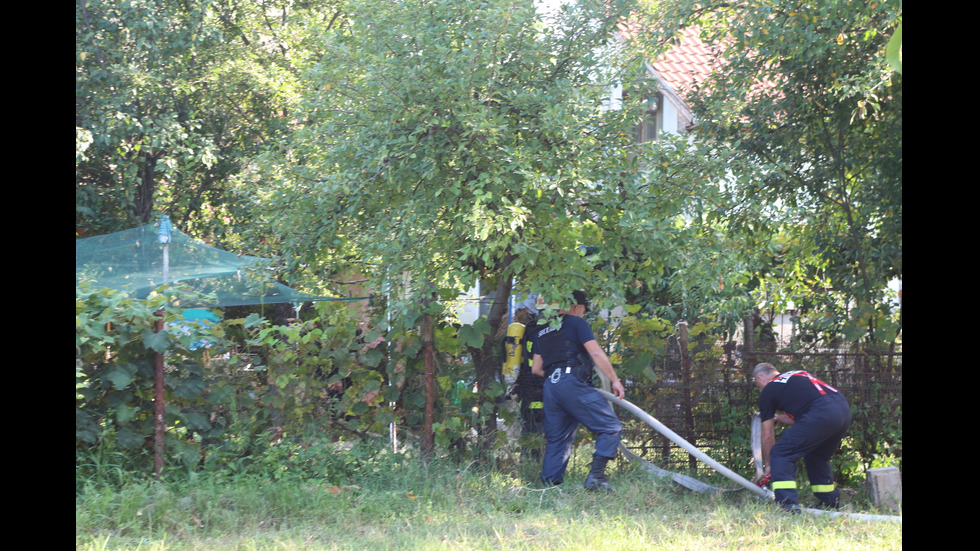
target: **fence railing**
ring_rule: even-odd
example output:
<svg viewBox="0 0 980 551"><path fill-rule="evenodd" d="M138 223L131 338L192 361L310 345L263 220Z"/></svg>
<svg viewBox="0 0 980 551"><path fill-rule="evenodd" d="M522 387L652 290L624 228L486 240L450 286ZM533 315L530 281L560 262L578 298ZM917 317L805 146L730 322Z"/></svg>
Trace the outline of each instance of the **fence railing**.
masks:
<svg viewBox="0 0 980 551"><path fill-rule="evenodd" d="M770 362L781 371L800 369L808 371L843 392L851 406L854 420L837 462L839 468L870 467L884 452L901 464L902 352L855 351L847 350L796 352L758 350L746 351L742 346L730 342L725 344L703 345L658 359L655 369L659 379L652 383L627 383L628 398L679 435L715 459L747 477L754 475L750 439L750 420L757 407L758 389L752 384L751 369L760 362ZM624 425L623 442L631 451L665 469L702 474L709 468L697 461L686 452L646 425L625 415L621 415Z"/></svg>

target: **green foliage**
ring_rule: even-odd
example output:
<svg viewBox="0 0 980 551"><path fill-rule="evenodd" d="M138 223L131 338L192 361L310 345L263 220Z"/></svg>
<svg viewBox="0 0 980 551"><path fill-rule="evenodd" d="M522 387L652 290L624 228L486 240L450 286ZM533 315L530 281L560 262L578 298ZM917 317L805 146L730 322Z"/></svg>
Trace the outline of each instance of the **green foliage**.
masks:
<svg viewBox="0 0 980 551"><path fill-rule="evenodd" d="M660 283L666 267L683 267L716 287L725 262L723 239L709 221L686 228L682 217L700 210L713 211L721 200L711 174L724 168L705 160L704 152L681 139L637 147L632 131L645 114L654 83L641 78L642 60L613 38L619 20L638 7L629 2L585 2L565 11L548 29L529 1L485 2L479 9L449 1L350 6L359 16L344 33L324 34L325 54L303 83L315 92L305 97L300 113L302 123L278 157L269 156L264 187L252 190L256 200L271 204L282 247L297 265L358 261L352 269L368 271L378 289L392 284L396 274L412 284L409 302L431 291L421 281L457 295L481 279L495 283L514 277L557 301L575 288L594 287L596 296L622 297L627 285ZM613 83L626 86L622 109L604 109ZM713 252L690 253L711 242ZM582 245L595 248L593 255L580 254ZM465 333L471 344L480 339Z"/></svg>
<svg viewBox="0 0 980 551"><path fill-rule="evenodd" d="M862 469L890 466L901 466L903 459L902 417L903 407L901 388L901 366L892 365L895 360L867 355L864 369L868 382L863 390L860 400L851 399L852 408L852 425L849 431L849 439L845 444L844 449L850 452L852 463L858 463Z"/></svg>
<svg viewBox="0 0 980 551"><path fill-rule="evenodd" d="M616 343L609 356L621 378L627 377L635 381L655 382L658 378L651 366L656 358L664 355L668 337L673 328L665 320L642 313L635 313L624 317L615 328L607 328L604 323L599 322L592 328L599 334L605 333L611 343ZM629 312L637 312L640 307L627 307Z"/></svg>
<svg viewBox="0 0 980 551"><path fill-rule="evenodd" d="M780 310L795 307L803 312L802 322L815 324L808 331L826 341L893 342L901 330L886 284L902 275L902 77L889 66L886 49L902 19L902 1L871 3L805 0L778 3L707 3L676 0L658 3L658 22L667 38L680 28L692 26L723 62L699 87L688 94L701 120L696 133L730 160L734 205L727 217L732 239L746 243L741 252L757 275L756 300Z"/></svg>
<svg viewBox="0 0 980 551"><path fill-rule="evenodd" d="M152 440L154 432L154 363L158 353L165 356L165 418L167 463L193 471L200 469L236 473L249 472L252 463L278 449L269 445L317 419L328 431L378 430L397 420L387 402L399 399L384 383L384 367L373 360L361 363L356 323L342 303L323 303L318 306L319 317L293 326L272 326L257 316L228 321L207 329L191 326L156 332L157 312L168 325L179 323L180 309L173 305L177 295L157 294L142 302L108 290L93 292L79 287L76 302L76 471L78 479L115 477L116 469L148 472L152 461ZM241 352L229 355L236 334ZM195 347L202 339L212 343L208 348Z"/></svg>
<svg viewBox="0 0 980 551"><path fill-rule="evenodd" d="M324 35L326 53L304 83L318 93L307 96L301 110L302 126L294 135L286 164L279 160L279 198L292 209L280 211L284 245L301 259L353 245L364 259L379 264L390 274L408 273L409 282L427 281L458 290L467 287L512 255L532 257L521 264L547 265L539 255L557 256L576 247L575 232L584 212L573 201L610 167L594 168L597 156L614 144L601 145L596 130L613 137L629 128L631 114L600 115L601 87L591 80L598 76L595 50L608 40L615 18L609 15L580 45L545 36L531 2L488 2L478 10L451 1L358 6L355 1L350 9L359 14L348 32ZM567 33L584 33L585 17L580 17Z"/></svg>
<svg viewBox="0 0 980 551"><path fill-rule="evenodd" d="M420 383L422 367L418 337L411 333L387 335L398 345L390 361L386 344L374 330L359 331L359 324L343 302L318 303L314 317L285 326L272 325L257 315L228 320L209 329L189 327L187 331L154 332L158 310L169 325L179 321L180 309L173 306L175 295L157 294L142 302L108 290L94 292L78 288L76 306L76 478L79 483L117 483L129 473L150 474L153 459L154 361L158 352L166 356L165 386L166 476L179 477L184 473L205 472L230 475L267 474L276 478L295 476L341 476L350 457L324 461L336 438L387 433L390 424L417 429L422 422L426 395ZM478 414L472 410L479 405L471 384L453 392L457 381L472 380L472 368L458 361L459 342L454 327L442 325L436 329L436 341L441 351L435 429L442 450L466 451L462 443L480 417L492 414L483 403ZM489 397L499 396L504 388L499 384L486 389ZM213 343L207 348L193 348L203 339ZM313 427L322 434L316 437L304 437Z"/></svg>
<svg viewBox="0 0 980 551"><path fill-rule="evenodd" d="M79 287L76 292L76 467L84 471L89 468L100 473L107 457L126 456L126 466L145 466L152 457L149 444L154 425L154 367L157 354L166 354L165 398L166 402L167 450L171 458L191 469L200 461L200 441L222 437L224 426L210 415L214 406L214 395L207 392L207 375L204 367L208 350L219 350L223 342L220 326L210 330L191 326L178 333L156 330L157 320L172 323L178 320L180 310L172 305L173 295L157 294L142 302L106 289L94 293ZM212 348L195 350L194 344L202 338L214 343Z"/></svg>
<svg viewBox="0 0 980 551"><path fill-rule="evenodd" d="M179 314L162 294L144 303L106 292L76 292L76 464L79 477L118 480L122 471L148 471L152 422L152 360L155 353L167 353L167 464L217 472L254 474L281 464L304 477L330 444L290 438L312 420L331 434L384 433L390 423L413 430L424 423L420 323L425 313L436 317L436 440L442 450L462 450L474 428L484 438L500 413L497 352L502 307L469 326L454 325L453 300L479 280L496 288L498 305L508 300L511 280L556 302L585 287L598 307L628 305L628 316L609 332L611 355L624 376L639 384L664 384L663 364L672 362L671 327L688 319L694 342L731 334L755 305L800 308L805 333L820 341L892 342L902 328L884 284L901 274L901 72L892 70L901 41L901 5L797 0L788 4L657 2L658 25L667 33L694 24L727 62L692 98L701 123L698 140L667 138L637 147L632 133L655 91L638 52L612 38L624 14L642 14L640 3L583 1L546 21L527 0L489 0L477 6L445 0L297 4L94 0L76 3L76 223L91 233L118 229L163 209L199 232L230 241L243 224L269 238L240 243L243 249L265 247L283 255L282 267L314 288L330 288L341 278L363 280L384 295L388 326L357 335L355 319L341 306L321 305L314 319L276 327L255 315L184 335L152 331L158 308L169 323ZM735 395L718 394L716 423L743 426ZM870 446L870 431L852 443L863 464L898 453ZM873 414L861 423L899 443L901 426L875 424ZM613 84L625 90L621 110L603 108ZM215 344L207 351L191 347L204 336ZM322 468L347 473L342 464Z"/></svg>
<svg viewBox="0 0 980 551"><path fill-rule="evenodd" d="M388 291L387 307L395 333L414 331L431 296L447 300L481 282L496 290L496 301L487 317L458 331L470 357L481 397L478 410L490 424L480 432L492 435L496 416L497 341L512 280L559 303L575 289L589 288L597 304L619 305L632 287L670 286L682 303L729 311L738 320L746 305L735 301L730 309L724 300L737 288L715 212L725 200L718 185L725 166L710 159L697 147L681 139L637 146L633 129L647 115L648 101L656 92L637 51L615 38L620 21L640 8L634 1L580 2L546 21L528 0L492 0L475 7L447 0L378 3L354 1L347 8L357 15L345 29L321 33L324 54L302 78L306 93L296 111L298 125L285 146L268 152L246 193L262 208L284 254L286 269L308 274L316 281L346 273L363 274L374 288ZM622 108L606 109L613 84L624 87ZM693 298L702 289L715 289L704 302ZM452 324L452 309L435 314Z"/></svg>
<svg viewBox="0 0 980 551"><path fill-rule="evenodd" d="M232 179L246 167L249 159L289 128L288 114L296 98L296 77L306 62L310 41L304 31L309 23L337 14L336 1L306 2L299 6L211 0L84 0L76 3L76 225L80 232L100 234L148 223L156 213L167 212L187 233L217 236L247 222L248 215L228 189Z"/></svg>

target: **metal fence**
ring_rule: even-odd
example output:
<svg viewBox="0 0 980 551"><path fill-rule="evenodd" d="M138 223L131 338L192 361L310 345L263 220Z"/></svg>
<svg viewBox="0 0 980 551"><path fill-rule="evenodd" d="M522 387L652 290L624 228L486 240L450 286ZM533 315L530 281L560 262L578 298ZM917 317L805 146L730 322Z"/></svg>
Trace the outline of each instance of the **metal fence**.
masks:
<svg viewBox="0 0 980 551"><path fill-rule="evenodd" d="M892 455L901 453L902 351L858 352L847 350L826 350L803 352L769 351L756 349L749 351L734 342L683 347L675 354L658 359L652 367L658 379L651 383L627 382L627 397L683 438L726 466L748 477L754 476L750 439L750 420L757 407L758 389L752 384L751 369L760 362L770 362L781 371L803 369L841 390L848 399L854 416L849 453L856 455L855 461L869 463L871 455L885 447ZM709 467L697 461L685 451L643 423L623 413L620 417L624 423L623 442L631 451L665 469L707 476ZM881 438L894 439L898 441L880 442ZM888 424L889 430L881 430L882 423Z"/></svg>

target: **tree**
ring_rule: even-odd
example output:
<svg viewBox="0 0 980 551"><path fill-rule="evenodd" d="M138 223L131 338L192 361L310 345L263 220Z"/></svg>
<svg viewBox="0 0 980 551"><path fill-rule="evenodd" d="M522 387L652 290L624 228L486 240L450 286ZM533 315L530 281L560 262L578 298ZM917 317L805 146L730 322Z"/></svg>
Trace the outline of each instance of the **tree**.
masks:
<svg viewBox="0 0 980 551"><path fill-rule="evenodd" d="M216 235L245 217L229 193L229 183L244 167L246 160L288 130L288 113L295 98L295 76L307 60L304 25L327 17L336 23L338 10L334 1L309 3L295 12L289 2L241 2L224 0L156 1L79 0L76 4L76 225L82 232L95 233L114 231L150 222L159 212L167 212L184 230Z"/></svg>
<svg viewBox="0 0 980 551"><path fill-rule="evenodd" d="M796 0L788 2L693 2L677 0L659 3L656 20L667 38L688 25L699 29L702 40L720 49L718 70L689 95L701 120L698 134L709 143L736 153L731 162L739 182L730 188L735 194L735 206L728 217L733 231L742 233L757 252L775 251L759 257L758 287L784 307L789 301L811 314L812 328L832 340L892 342L899 334L886 285L902 273L902 76L890 66L886 49L901 21L902 2L889 1L870 4L828 0Z"/></svg>
<svg viewBox="0 0 980 551"><path fill-rule="evenodd" d="M684 250L697 247L704 234L682 222L693 198L711 204L717 191L702 152L682 140L637 146L632 131L646 113L646 100L654 94L653 83L644 78L642 58L617 36L617 25L639 7L631 2L586 1L562 9L552 22L545 21L530 1L490 0L475 5L447 0L412 0L397 3L351 2L351 27L324 35L324 55L304 82L307 92L297 115L298 129L276 158L270 158L255 197L278 228L282 250L306 268L349 260L348 269L367 272L380 290L405 280L404 294L392 293L389 310L407 327L417 326L424 310L419 306L435 292L445 302L482 279L496 291L489 315L459 333L471 353L484 408L484 435L494 433L495 350L513 280L559 304L570 297L573 289L589 288L600 303L619 304L628 287L659 284L667 268L684 265ZM609 87L621 82L626 91L621 109L608 109ZM710 269L724 272L724 260Z"/></svg>

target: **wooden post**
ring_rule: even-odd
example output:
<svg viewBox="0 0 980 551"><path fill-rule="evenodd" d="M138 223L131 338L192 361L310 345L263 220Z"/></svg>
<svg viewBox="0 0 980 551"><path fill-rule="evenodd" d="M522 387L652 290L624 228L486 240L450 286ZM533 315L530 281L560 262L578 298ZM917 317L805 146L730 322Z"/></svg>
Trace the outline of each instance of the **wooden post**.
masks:
<svg viewBox="0 0 980 551"><path fill-rule="evenodd" d="M434 436L433 432L435 391L434 374L435 367L434 350L434 326L432 314L427 313L423 316L422 339L424 362L425 410L423 430L423 447L424 455L428 458L434 451ZM425 301L423 305L428 306L429 301Z"/></svg>
<svg viewBox="0 0 980 551"><path fill-rule="evenodd" d="M752 316L747 316L743 321L743 333L744 337L743 352L744 361L748 364L753 364L748 367L754 367L754 358L752 358L754 350L754 326Z"/></svg>
<svg viewBox="0 0 980 551"><path fill-rule="evenodd" d="M691 369L691 363L689 353L689 341L688 326L687 322L682 320L678 324L679 343L681 350L681 357L682 377L684 393L684 402L683 406L685 418L685 426L687 434L687 440L692 441L696 441L693 412L693 403L694 397L693 382L694 378ZM697 468L697 460L693 455L689 455L689 465L692 470Z"/></svg>
<svg viewBox="0 0 980 551"><path fill-rule="evenodd" d="M155 398L154 403L155 407L154 420L155 425L154 436L154 469L155 477L159 480L162 474L164 462L165 425L164 421L165 415L164 388L164 356L163 352L157 352L155 359ZM155 326L155 332L160 333L164 328L163 310L155 312L158 317Z"/></svg>

